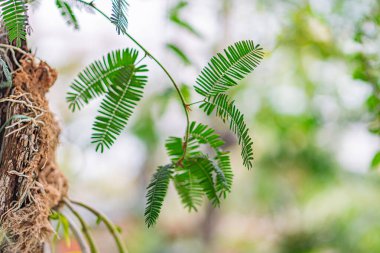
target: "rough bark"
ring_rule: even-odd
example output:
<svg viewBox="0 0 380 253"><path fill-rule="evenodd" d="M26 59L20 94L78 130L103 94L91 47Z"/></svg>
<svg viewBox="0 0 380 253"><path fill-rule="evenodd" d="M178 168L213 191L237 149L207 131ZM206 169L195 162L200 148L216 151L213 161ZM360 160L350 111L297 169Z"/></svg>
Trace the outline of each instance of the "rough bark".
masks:
<svg viewBox="0 0 380 253"><path fill-rule="evenodd" d="M50 236L53 231L48 219L51 209L58 207L67 193L67 181L56 165L55 158L55 152L58 142L59 129L58 125L49 109L45 94L54 83L57 76L56 72L43 62L39 62L30 55L24 55L20 61L21 66L13 75L13 87L0 90L0 126L6 126L0 134L0 212L1 232L5 233L6 237L1 243L0 252L8 253L29 252L38 253L43 251L43 244Z"/></svg>

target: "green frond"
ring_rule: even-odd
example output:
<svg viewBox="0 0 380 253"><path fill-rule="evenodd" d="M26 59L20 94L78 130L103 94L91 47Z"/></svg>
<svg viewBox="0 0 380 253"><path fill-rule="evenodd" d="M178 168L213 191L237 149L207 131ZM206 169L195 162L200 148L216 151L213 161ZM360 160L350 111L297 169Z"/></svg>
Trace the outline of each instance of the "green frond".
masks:
<svg viewBox="0 0 380 253"><path fill-rule="evenodd" d="M155 224L160 213L163 202L167 192L170 179L172 171L172 164L164 166L159 167L159 168L153 176L152 180L147 189L148 190L146 196L147 202L145 210L145 222L147 225L149 227Z"/></svg>
<svg viewBox="0 0 380 253"><path fill-rule="evenodd" d="M22 41L26 39L26 27L28 23L27 14L26 15L27 8L25 2L22 0L5 0L0 3L1 12L1 16L4 22L8 35L9 41L12 42L16 41L16 46L20 48Z"/></svg>
<svg viewBox="0 0 380 253"><path fill-rule="evenodd" d="M172 52L186 65L191 65L192 63L188 55L180 48L176 45L172 43L168 43L167 45L166 43L166 48L170 50Z"/></svg>
<svg viewBox="0 0 380 253"><path fill-rule="evenodd" d="M111 85L116 82L120 82L120 76L124 73L130 73L132 69L136 69L135 64L139 53L136 50L127 48L129 49L117 50L109 53L100 60L95 61L84 69L73 82L70 87L71 91L68 92L67 101L69 103L69 107L72 111L79 110L86 104L87 104L93 99L106 93Z"/></svg>
<svg viewBox="0 0 380 253"><path fill-rule="evenodd" d="M183 167L177 167L175 176L173 178L174 184L178 194L179 194L181 201L184 206L189 211L193 211L191 210L197 211L198 207L201 205L204 193L203 194L203 189L198 179L192 169L190 169L192 164L185 158Z"/></svg>
<svg viewBox="0 0 380 253"><path fill-rule="evenodd" d="M220 149L224 144L224 142L219 135L215 133L215 130L203 124L192 122L190 126L190 134L191 138L195 138L200 144L208 144L215 151L216 155L213 162L216 175L216 182L217 192L221 193L225 197L228 192L230 192L232 181L233 176L230 161L229 152L224 152Z"/></svg>
<svg viewBox="0 0 380 253"><path fill-rule="evenodd" d="M59 9L62 16L65 20L67 24L74 27L74 29L79 29L79 25L76 17L74 13L72 8L69 3L63 0L56 0L56 5L58 9Z"/></svg>
<svg viewBox="0 0 380 253"><path fill-rule="evenodd" d="M190 171L194 176L197 180L196 182L200 185L203 191L208 198L214 206L218 206L220 203L220 201L215 185L213 173L215 172L215 168L213 163L205 156L198 156L194 157L184 160L184 169Z"/></svg>
<svg viewBox="0 0 380 253"><path fill-rule="evenodd" d="M216 167L216 186L217 192L221 194L225 199L228 192L229 193L231 190L232 185L233 177L232 169L230 159L230 153L228 152L219 152L215 158L216 162L215 169Z"/></svg>
<svg viewBox="0 0 380 253"><path fill-rule="evenodd" d="M181 165L176 165L173 180L177 191L183 204L189 211L193 210L197 211L198 206L202 203L202 198L205 193L209 196L213 203L219 203L219 201L213 181L213 177L214 167L212 162L210 161L205 165L204 160L209 160L199 149L199 139L191 138L188 143L186 156ZM166 142L166 146L167 152L171 159L173 164L177 164L178 160L183 157L183 142L181 138L175 137L170 137ZM202 163L198 165L194 163L200 162ZM193 125L194 130L198 128ZM212 182L212 188L210 185L206 186ZM213 198L212 190L215 193ZM209 175L209 178L206 176Z"/></svg>
<svg viewBox="0 0 380 253"><path fill-rule="evenodd" d="M183 146L184 144L181 138L175 137L169 137L166 142L165 145L168 154L174 164L177 163L180 158L182 158L183 154ZM187 151L186 156L189 157L198 156L202 154L198 149L199 148L199 144L197 140L196 139L192 139L191 141L190 139L187 145Z"/></svg>
<svg viewBox="0 0 380 253"><path fill-rule="evenodd" d="M114 76L113 82L108 91L100 106L99 114L96 118L95 122L93 126L92 143L96 144L96 150L103 152L105 147L108 148L112 145L124 129L137 104L141 99L143 95L143 89L147 82L147 77L140 74L147 71L147 70L145 65L137 67L130 65L130 67Z"/></svg>
<svg viewBox="0 0 380 253"><path fill-rule="evenodd" d="M200 38L202 37L201 33L188 22L181 17L181 13L185 11L185 9L188 5L188 1L183 0L179 1L171 8L170 8L168 15L170 21L178 26L183 29Z"/></svg>
<svg viewBox="0 0 380 253"><path fill-rule="evenodd" d="M217 152L220 147L224 145L224 141L221 139L219 135L215 133L215 130L203 124L194 122L191 122L190 127L190 136L195 139L201 144L208 144L214 149L215 149Z"/></svg>
<svg viewBox="0 0 380 253"><path fill-rule="evenodd" d="M127 31L128 23L127 13L129 5L126 0L112 0L112 10L111 21L116 27L118 34L122 33Z"/></svg>
<svg viewBox="0 0 380 253"><path fill-rule="evenodd" d="M259 45L255 45L253 41L240 41L224 50L224 55L218 52L217 56L213 57L207 66L202 71L196 81L197 85L195 88L196 92L205 97L215 96L226 91L231 87L237 85L237 81L240 81L257 67L263 57L263 52Z"/></svg>
<svg viewBox="0 0 380 253"><path fill-rule="evenodd" d="M226 94L220 94L214 97L209 98L203 102L200 106L209 116L215 109L216 111L216 115L220 117L224 121L230 121L229 128L237 135L239 144L243 147L241 153L243 160L243 165L249 169L252 168L253 157L252 140L249 135L249 131L245 122L243 114L238 110L234 103Z"/></svg>

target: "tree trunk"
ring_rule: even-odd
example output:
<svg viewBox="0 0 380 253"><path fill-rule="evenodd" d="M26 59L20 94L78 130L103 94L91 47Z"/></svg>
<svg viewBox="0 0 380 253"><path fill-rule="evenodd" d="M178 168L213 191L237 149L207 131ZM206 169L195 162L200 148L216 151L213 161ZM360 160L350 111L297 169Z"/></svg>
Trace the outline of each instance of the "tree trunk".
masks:
<svg viewBox="0 0 380 253"><path fill-rule="evenodd" d="M48 219L51 209L57 208L67 193L67 181L56 165L55 158L55 151L58 143L59 127L49 109L45 94L55 81L57 76L56 72L43 62L38 62L31 54L12 53L10 49L0 56L6 60L13 72L13 86L1 89L0 94L0 124L1 128L0 137L0 215L1 233L6 235L1 242L0 252L8 253L29 252L38 253L43 252L43 244L51 235L52 229ZM0 41L4 45L6 42L3 37Z"/></svg>

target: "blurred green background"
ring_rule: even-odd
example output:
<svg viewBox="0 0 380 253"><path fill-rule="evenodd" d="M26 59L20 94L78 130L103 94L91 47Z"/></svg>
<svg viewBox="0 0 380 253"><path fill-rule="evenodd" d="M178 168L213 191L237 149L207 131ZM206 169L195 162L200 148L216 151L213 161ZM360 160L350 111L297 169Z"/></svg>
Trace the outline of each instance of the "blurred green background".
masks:
<svg viewBox="0 0 380 253"><path fill-rule="evenodd" d="M186 124L177 99L166 78L153 63L147 63L151 71L147 92L128 129L112 149L104 154L97 154L90 144L90 132L98 102L80 113L73 114L68 111L64 95L70 82L83 67L112 49L133 46L128 39L117 36L113 27L98 17L83 11L78 13L81 31L76 32L65 26L51 0L45 0L31 13L33 32L31 45L38 55L61 72L58 82L49 95L52 107L62 125L61 147L58 154L61 167L70 180L72 198L88 203L105 213L123 228L123 236L131 252L152 253L166 252L262 253L380 253L380 179L376 170L379 164L380 102L380 33L380 1L372 0L193 0L189 1L167 0L130 0L130 32L161 60L193 101L198 99L190 89L197 75L212 55L233 42L244 39L252 39L266 50L266 57L254 73L232 92L240 109L244 112L254 140L255 161L253 171L248 171L243 168L236 141L219 119L208 119L194 107L191 114L193 118L215 127L226 140L232 156L235 175L232 192L219 209L213 209L205 203L198 213L189 213L181 207L179 198L171 185L158 225L148 230L143 223L144 195L150 177L157 166L168 162L162 143L170 135L181 135ZM101 252L116 252L113 242L103 226L98 226L88 213L84 212L93 228ZM69 250L60 242L58 252L75 252L75 242ZM95 0L100 8L111 10L108 1Z"/></svg>

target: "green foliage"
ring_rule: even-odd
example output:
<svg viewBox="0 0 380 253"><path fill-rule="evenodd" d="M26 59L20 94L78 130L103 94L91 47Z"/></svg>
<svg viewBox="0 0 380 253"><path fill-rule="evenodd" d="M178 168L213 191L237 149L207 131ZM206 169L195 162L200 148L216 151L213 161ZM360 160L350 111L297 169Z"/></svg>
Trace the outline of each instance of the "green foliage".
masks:
<svg viewBox="0 0 380 253"><path fill-rule="evenodd" d="M112 13L110 18L93 3L80 0L56 0L56 5L68 24L78 29L79 25L72 8L82 5L99 13L116 26L117 33L127 35L145 54L144 58L138 60L138 51L130 48L110 52L100 60L96 60L84 69L73 82L67 95L68 107L74 112L79 110L96 98L103 96L97 116L93 125L92 142L101 153L110 148L124 130L138 103L143 96L148 77L143 74L148 71L145 65L139 64L147 55L163 70L173 84L173 90L178 96L187 116L186 132L184 138L170 137L166 142L166 149L171 161L169 165L159 167L148 187L145 215L146 223L149 227L155 224L160 212L168 187L169 181L173 180L175 186L185 207L196 211L205 196L215 206L219 206L221 200L230 192L233 178L229 153L221 148L225 143L214 130L206 125L190 121L189 114L191 103L187 104L191 97L191 92L186 84L180 87L162 64L127 32L128 21L127 14L129 6L127 0L112 0ZM241 41L230 46L221 53L217 54L203 70L196 81L195 91L205 98L200 106L208 115L214 112L224 121L229 121L230 128L237 136L242 148L243 165L251 169L253 159L252 142L243 114L236 108L234 101L225 94L231 88L255 69L263 57L262 48L251 41ZM1 4L3 18L11 41L15 40L18 47L25 38L27 21L25 1L19 0L7 0ZM181 17L181 13L188 4L187 0L180 2L169 10L169 19L180 27L199 37L200 33ZM187 65L191 64L190 58L175 44L169 42L166 47L173 52ZM157 138L150 126L143 125L135 128L135 132L147 139L153 140ZM206 147L214 154L206 155L202 146ZM6 77L6 65L0 62ZM148 114L148 122L153 123L152 115ZM87 234L88 244L93 245L92 240Z"/></svg>
<svg viewBox="0 0 380 253"><path fill-rule="evenodd" d="M165 166L161 166L153 176L152 180L148 187L148 191L146 196L147 200L147 206L145 210L145 220L148 227L154 225L158 217L165 197L167 192L170 178L172 171L172 165L170 164Z"/></svg>
<svg viewBox="0 0 380 253"><path fill-rule="evenodd" d="M243 159L243 163L248 169L252 168L253 157L252 140L249 135L249 131L245 122L244 121L244 116L237 108L234 103L226 94L220 94L214 97L209 98L203 102L200 106L208 115L215 111L217 116L219 116L224 122L229 121L229 126L232 131L237 135L239 144L241 144L242 148L241 154Z"/></svg>
<svg viewBox="0 0 380 253"><path fill-rule="evenodd" d="M8 67L6 63L1 59L0 60L0 65L2 69L2 73L4 76L6 80L2 81L0 84L0 88L9 87L11 87L13 85L12 80L12 76Z"/></svg>
<svg viewBox="0 0 380 253"><path fill-rule="evenodd" d="M380 152L377 152L373 158L371 164L371 168L373 169L377 169L380 164Z"/></svg>
<svg viewBox="0 0 380 253"><path fill-rule="evenodd" d="M183 161L184 155L184 144L181 138L177 137L169 137L166 142L165 144L167 152L173 164L177 164L181 162L181 158ZM186 152L186 156L190 157L195 156L201 155L201 152L197 149L199 149L199 144L196 139L191 139L187 144Z"/></svg>
<svg viewBox="0 0 380 253"><path fill-rule="evenodd" d="M371 116L371 121L369 125L369 129L373 134L380 135L380 84L379 72L380 62L380 58L377 52L369 50L365 50L366 47L371 47L379 39L380 23L380 17L379 13L380 7L380 3L375 1L372 5L371 11L360 20L355 28L354 40L359 43L362 49L350 56L350 60L354 65L353 74L353 78L365 82L371 86L372 91L367 99L366 104ZM377 152L373 158L371 165L371 169L378 169L380 162L380 152ZM370 24L374 27L372 32L367 28Z"/></svg>
<svg viewBox="0 0 380 253"><path fill-rule="evenodd" d="M55 234L53 240L53 242L57 241L59 238L59 233L61 229L62 229L64 240L65 238L66 245L68 245L68 247L71 243L70 234L70 226L69 222L66 217L62 213L54 211L52 211L52 214L48 217L52 220L55 220L57 223L55 230Z"/></svg>
<svg viewBox="0 0 380 253"><path fill-rule="evenodd" d="M258 65L263 57L263 53L262 49L259 45L255 45L253 41L240 41L224 50L225 55L218 53L217 56L213 57L208 65L202 71L196 81L197 85L195 88L196 92L205 97L215 96L226 91L231 87L237 85L237 81L241 80L255 69Z"/></svg>
<svg viewBox="0 0 380 253"><path fill-rule="evenodd" d="M201 203L204 195L208 198L214 206L219 206L221 196L225 197L231 189L233 175L230 162L229 153L222 150L224 142L214 130L205 125L192 122L189 126L189 137L185 142L179 137L170 137L166 143L166 148L172 161L173 173L172 177L164 173L166 167L160 167L154 176L148 190L147 198L148 202L145 213L147 226L152 226L157 220L167 189L168 181L172 178L184 206L190 210L196 210ZM143 95L143 89L146 83L146 77L138 74L147 71L145 66L136 66L137 52L133 50L126 50L122 52L117 51L110 54L101 61L97 61L85 69L74 82L68 96L69 107L74 111L81 108L94 98L106 94L104 99L100 106L100 115L96 119L94 126L93 141L101 152L112 145L125 127L136 105ZM231 130L237 134L239 142L242 146L243 165L251 169L253 159L252 142L246 125L244 121L244 117L227 95L219 93L215 96L207 96L200 107L209 115L214 112L225 121L229 121ZM249 73L258 64L253 58L258 54L250 52L242 53L236 56L235 52L241 52L249 46L249 42L241 42L225 51L228 59L230 59L230 66L224 69L224 74L219 73L219 79L229 86L236 85L236 80L240 80L245 75ZM212 160L200 150L200 145L207 144L214 152L215 156ZM243 68L248 63L252 63L249 67ZM253 46L254 50L259 50L257 46ZM212 63L218 65L217 61L213 60ZM222 62L225 58L219 55ZM201 75L206 75L204 70ZM202 89L209 92L210 90ZM155 195L156 191L159 195Z"/></svg>
<svg viewBox="0 0 380 253"><path fill-rule="evenodd" d="M145 66L137 67L132 66L129 71L127 71L116 77L113 84L109 89L109 90L100 106L99 114L101 114L97 117L93 127L94 132L92 136L93 141L91 142L97 145L96 150L100 149L102 153L105 147L109 148L120 134L125 127L137 103L142 97L143 93L143 89L147 81L147 77L137 74L147 71Z"/></svg>
<svg viewBox="0 0 380 253"><path fill-rule="evenodd" d="M173 177L173 181L176 189L181 199L182 204L190 211L192 210L197 211L197 208L201 205L203 197L203 192L202 188L199 183L198 180L192 172L191 167L192 164L186 158L183 167L177 167L175 176Z"/></svg>
<svg viewBox="0 0 380 253"><path fill-rule="evenodd" d="M181 17L181 12L188 6L188 2L184 0L181 0L169 10L169 20L178 26L186 30L194 35L198 37L201 37L201 35L199 31L195 28L188 22Z"/></svg>
<svg viewBox="0 0 380 253"><path fill-rule="evenodd" d="M4 22L6 30L7 30L8 34L9 41L12 42L16 41L16 46L20 48L22 41L26 39L26 28L28 21L26 12L27 8L25 2L22 0L5 0L0 3L1 13L2 18Z"/></svg>
<svg viewBox="0 0 380 253"><path fill-rule="evenodd" d="M216 134L214 130L203 124L192 122L190 125L190 138L187 145L186 154L184 154L184 143L181 138L175 137L170 137L166 142L166 146L167 152L171 159L174 168L172 177L174 184L183 204L189 211L193 210L196 211L202 202L203 196L206 196L214 206L219 206L221 197L225 197L230 190L232 182L232 176L229 153L221 151L221 147L225 142ZM206 144L214 150L215 154L215 160L211 159L200 151L200 144Z"/></svg>
<svg viewBox="0 0 380 253"><path fill-rule="evenodd" d="M129 5L126 0L112 0L112 10L111 21L116 27L118 34L122 33L127 31L128 23L127 13Z"/></svg>
<svg viewBox="0 0 380 253"><path fill-rule="evenodd" d="M215 166L217 175L216 180L216 182L217 192L219 192L225 199L227 195L231 190L233 178L233 174L231 165L230 156L229 152L225 152L219 151L216 157L215 156L216 164Z"/></svg>
<svg viewBox="0 0 380 253"><path fill-rule="evenodd" d="M213 162L209 160L206 156L201 156L197 157L192 157L184 160L184 168L189 171L189 174L192 174L196 179L196 183L200 185L204 193L208 198L214 206L219 206L220 202L219 196L218 196L214 180L214 176L213 174L216 170ZM218 173L222 173L219 170Z"/></svg>
<svg viewBox="0 0 380 253"><path fill-rule="evenodd" d="M166 46L169 50L175 54L185 65L191 65L192 63L190 59L182 49L181 49L176 45L172 43L168 43Z"/></svg>
<svg viewBox="0 0 380 253"><path fill-rule="evenodd" d="M68 92L67 101L69 103L69 107L73 112L82 109L83 106L95 98L100 96L106 93L113 82L121 79L117 79L123 73L130 72L138 56L138 52L133 49L126 49L122 50L117 50L107 54L107 56L102 58L102 60L97 60L84 69L73 82L70 87L71 91Z"/></svg>
<svg viewBox="0 0 380 253"><path fill-rule="evenodd" d="M62 16L65 20L67 24L74 27L74 29L79 29L79 25L76 17L71 6L70 7L69 3L63 0L56 0L56 5L58 9L59 9Z"/></svg>
<svg viewBox="0 0 380 253"><path fill-rule="evenodd" d="M211 128L206 125L199 123L198 125L195 121L190 124L190 136L195 139L201 144L209 144L214 150L218 151L220 147L224 145L224 141L221 139L219 135L215 133L215 130Z"/></svg>
<svg viewBox="0 0 380 253"><path fill-rule="evenodd" d="M120 134L125 127L137 104L143 94L143 89L147 81L147 77L141 74L147 72L146 65L137 65L138 52L133 49L126 49L122 51L118 50L110 53L100 61L96 61L88 66L78 76L71 86L72 91L68 93L67 99L69 106L73 111L81 109L83 105L88 103L93 99L102 95L106 94L100 106L99 115L96 119L93 129L92 141L96 146L96 150L103 152L105 147L109 148Z"/></svg>

